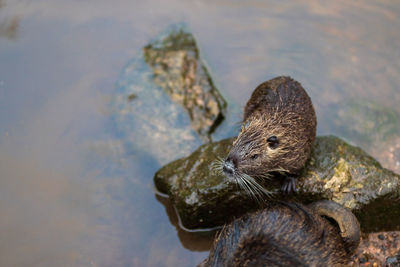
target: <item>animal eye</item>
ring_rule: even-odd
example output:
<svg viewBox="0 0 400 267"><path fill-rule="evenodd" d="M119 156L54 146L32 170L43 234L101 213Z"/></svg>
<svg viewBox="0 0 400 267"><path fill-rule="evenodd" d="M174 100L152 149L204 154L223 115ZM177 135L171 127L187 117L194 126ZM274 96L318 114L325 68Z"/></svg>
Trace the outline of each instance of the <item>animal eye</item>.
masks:
<svg viewBox="0 0 400 267"><path fill-rule="evenodd" d="M259 157L259 154L253 154L250 158L253 160Z"/></svg>
<svg viewBox="0 0 400 267"><path fill-rule="evenodd" d="M271 149L276 149L279 145L279 141L277 137L276 136L272 136L267 139L268 144Z"/></svg>

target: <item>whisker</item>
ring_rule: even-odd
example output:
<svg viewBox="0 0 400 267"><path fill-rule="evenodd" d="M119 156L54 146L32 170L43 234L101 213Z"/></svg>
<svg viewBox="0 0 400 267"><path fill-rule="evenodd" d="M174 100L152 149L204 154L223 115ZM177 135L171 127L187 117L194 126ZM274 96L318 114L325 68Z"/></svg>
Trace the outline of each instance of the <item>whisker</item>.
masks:
<svg viewBox="0 0 400 267"><path fill-rule="evenodd" d="M262 192L260 192L258 188L254 186L248 181L247 180L248 186L252 189L250 189L252 192L254 197L253 197L259 204L264 203L265 203L265 201L263 197L262 196Z"/></svg>
<svg viewBox="0 0 400 267"><path fill-rule="evenodd" d="M264 196L270 197L272 194L273 193L267 190L262 186L252 177L248 175L244 174L243 177L253 188L253 189L261 195L266 195Z"/></svg>
<svg viewBox="0 0 400 267"><path fill-rule="evenodd" d="M223 173L223 162L224 162L222 158L218 157L217 158L217 159L213 161L210 165L210 168L213 173L214 171L214 174L218 175L222 175Z"/></svg>
<svg viewBox="0 0 400 267"><path fill-rule="evenodd" d="M264 202L264 199L261 197L262 193L256 186L254 186L252 182L243 175L241 176L239 176L242 182L242 183L246 190L245 190L250 196L253 199L258 203L261 204L261 202Z"/></svg>
<svg viewBox="0 0 400 267"><path fill-rule="evenodd" d="M269 173L263 173L265 174L257 175L258 179L259 178L270 180L271 180L271 179L273 175Z"/></svg>
<svg viewBox="0 0 400 267"><path fill-rule="evenodd" d="M248 195L258 203L260 203L260 202L256 193L256 192L253 191L251 186L247 180L240 176L241 183L243 187L243 188Z"/></svg>
<svg viewBox="0 0 400 267"><path fill-rule="evenodd" d="M236 174L234 175L237 185L243 190L255 201L260 204L265 202L264 196L270 197L273 193L267 190L256 181L256 179L246 174ZM224 159L219 157L215 157L217 158L210 164L210 168L212 172L217 175L223 175ZM270 179L271 175L267 173L259 176L259 178ZM250 144L253 145L255 144Z"/></svg>

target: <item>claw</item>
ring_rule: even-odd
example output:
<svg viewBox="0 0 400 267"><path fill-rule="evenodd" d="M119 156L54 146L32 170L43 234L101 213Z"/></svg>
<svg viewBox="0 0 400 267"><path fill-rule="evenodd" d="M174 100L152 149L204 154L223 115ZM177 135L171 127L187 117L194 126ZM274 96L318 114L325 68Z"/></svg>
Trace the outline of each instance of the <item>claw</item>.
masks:
<svg viewBox="0 0 400 267"><path fill-rule="evenodd" d="M289 194L293 192L297 192L296 187L296 178L291 176L285 176L281 189L285 194Z"/></svg>

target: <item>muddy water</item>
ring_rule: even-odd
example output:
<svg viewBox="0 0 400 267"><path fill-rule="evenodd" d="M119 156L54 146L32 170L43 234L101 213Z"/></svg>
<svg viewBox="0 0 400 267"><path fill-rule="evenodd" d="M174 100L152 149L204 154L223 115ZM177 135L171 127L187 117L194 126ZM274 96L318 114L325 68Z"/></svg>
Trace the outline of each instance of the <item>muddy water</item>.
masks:
<svg viewBox="0 0 400 267"><path fill-rule="evenodd" d="M160 164L145 153L127 148L115 132L110 107L120 73L129 60L137 55L148 41L171 23L186 21L196 36L205 59L221 92L231 105L244 105L254 87L264 80L283 74L290 75L301 82L311 95L317 111L319 134L336 134L362 147L379 159L384 166L400 171L400 134L398 129L400 109L400 4L395 1L334 2L306 1L287 3L278 1L207 1L160 0L144 1L70 1L52 0L22 1L0 0L0 266L194 266L206 256L210 238L206 235L192 235L176 229L176 217L169 218L163 203L167 201L154 195L152 177ZM368 122L369 110L378 117ZM346 109L350 105L356 109Z"/></svg>

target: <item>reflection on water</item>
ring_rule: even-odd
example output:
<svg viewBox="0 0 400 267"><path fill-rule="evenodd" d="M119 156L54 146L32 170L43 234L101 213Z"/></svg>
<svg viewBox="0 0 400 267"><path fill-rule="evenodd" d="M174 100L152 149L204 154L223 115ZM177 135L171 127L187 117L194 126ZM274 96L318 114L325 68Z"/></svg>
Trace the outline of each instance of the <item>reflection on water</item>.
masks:
<svg viewBox="0 0 400 267"><path fill-rule="evenodd" d="M178 237L182 245L186 248L192 251L208 251L211 246L217 230L211 231L193 231L191 232L183 230L179 225L179 219L176 211L174 207L168 197L166 197L156 194L155 196L158 201L165 206L165 212L167 213L170 223L176 227Z"/></svg>
<svg viewBox="0 0 400 267"><path fill-rule="evenodd" d="M4 21L0 22L0 37L5 37L9 39L15 39L17 35L17 31L19 24L19 19L18 17L14 17L9 20Z"/></svg>
<svg viewBox="0 0 400 267"><path fill-rule="evenodd" d="M349 120L339 120L344 103L351 103L354 99L393 114L400 114L400 37L398 31L400 24L400 4L394 1L303 1L283 3L279 1L206 1L158 0L134 2L128 0L108 1L104 0L75 2L58 0L16 1L0 0L0 266L32 266L193 266L205 258L210 237L191 235L176 229L174 220L169 218L163 205L154 196L152 176L160 166L150 151L131 149L115 129L110 102L115 96L115 84L128 61L140 53L149 40L171 23L185 21L192 29L217 85L228 104L228 118L214 133L219 139L236 130L231 121L241 121L240 106L244 105L256 85L277 75L291 75L307 89L316 107L319 134L337 134L362 147L380 159L383 165L397 168L400 133L391 131L389 137L383 137L368 126L353 136L346 124L364 118L349 110L344 116ZM133 129L130 140L140 143L141 137ZM379 127L392 127L396 122L385 123ZM180 153L171 151L172 158Z"/></svg>
<svg viewBox="0 0 400 267"><path fill-rule="evenodd" d="M17 35L17 31L19 26L19 20L20 20L18 16L11 16L13 17L8 17L1 19L0 20L0 38L3 37L10 39L15 39ZM1 10L5 5L4 1L0 0L0 13L1 15Z"/></svg>

